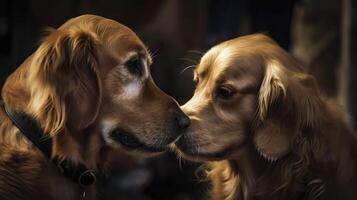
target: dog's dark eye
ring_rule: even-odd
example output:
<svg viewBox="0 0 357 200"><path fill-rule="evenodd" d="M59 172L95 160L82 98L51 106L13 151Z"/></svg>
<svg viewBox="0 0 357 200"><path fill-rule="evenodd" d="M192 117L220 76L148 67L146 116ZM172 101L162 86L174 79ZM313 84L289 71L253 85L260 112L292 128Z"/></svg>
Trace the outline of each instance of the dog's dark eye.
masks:
<svg viewBox="0 0 357 200"><path fill-rule="evenodd" d="M143 65L141 60L137 58L133 58L128 61L127 61L125 65L127 66L130 73L140 76L142 75L143 68L142 64Z"/></svg>
<svg viewBox="0 0 357 200"><path fill-rule="evenodd" d="M234 90L225 86L220 86L216 89L215 93L215 97L227 99L233 96L235 92L234 91Z"/></svg>

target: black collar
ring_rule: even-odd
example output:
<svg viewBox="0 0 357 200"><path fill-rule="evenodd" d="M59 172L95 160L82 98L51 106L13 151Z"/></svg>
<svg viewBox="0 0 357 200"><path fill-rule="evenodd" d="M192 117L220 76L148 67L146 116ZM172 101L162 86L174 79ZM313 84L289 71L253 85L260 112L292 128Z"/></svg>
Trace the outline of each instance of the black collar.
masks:
<svg viewBox="0 0 357 200"><path fill-rule="evenodd" d="M42 153L47 159L55 165L61 174L77 183L81 186L88 186L93 185L96 181L97 177L95 171L87 168L86 166L80 163L75 164L72 160L68 159L63 160L55 159L57 158L52 159L52 139L49 135L44 133L37 122L35 120L24 113L17 112L10 107L4 104L4 108L7 115L24 136L34 144Z"/></svg>

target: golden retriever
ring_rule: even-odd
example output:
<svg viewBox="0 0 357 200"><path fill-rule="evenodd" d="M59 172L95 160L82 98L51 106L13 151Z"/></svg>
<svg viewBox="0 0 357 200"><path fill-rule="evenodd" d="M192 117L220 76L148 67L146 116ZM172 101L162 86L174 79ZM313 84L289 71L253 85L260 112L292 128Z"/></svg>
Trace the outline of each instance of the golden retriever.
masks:
<svg viewBox="0 0 357 200"><path fill-rule="evenodd" d="M108 151L115 148L123 148L132 152L147 154L163 152L169 144L173 142L189 124L189 120L180 109L175 100L160 90L153 81L150 72L151 58L145 46L133 31L115 21L94 15L84 15L70 20L57 29L51 30L41 42L37 50L22 63L7 79L2 90L0 121L0 199L5 200L34 199L59 200L80 199L96 199L94 182L96 173L103 168ZM26 120L39 127L30 129L30 135L37 131L45 133L39 140L28 140L26 125L30 124ZM42 149L44 140L50 143L49 155ZM83 176L90 179L83 181ZM16 119L22 123L16 124Z"/></svg>
<svg viewBox="0 0 357 200"><path fill-rule="evenodd" d="M207 172L212 184L210 199L265 199L283 200L306 199L357 199L357 139L340 108L330 101L324 100L319 93L315 79L306 73L297 61L267 36L260 34L253 34L226 41L210 49L201 59L194 73L197 84L193 97L181 107L191 120L191 125L176 143L180 155L190 160L205 161L208 166Z"/></svg>

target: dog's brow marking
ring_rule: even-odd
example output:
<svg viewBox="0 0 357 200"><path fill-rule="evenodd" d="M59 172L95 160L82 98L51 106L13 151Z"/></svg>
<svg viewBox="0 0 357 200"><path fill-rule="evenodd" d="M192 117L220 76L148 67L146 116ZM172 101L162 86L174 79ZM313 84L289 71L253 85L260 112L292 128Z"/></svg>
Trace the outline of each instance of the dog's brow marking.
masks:
<svg viewBox="0 0 357 200"><path fill-rule="evenodd" d="M144 76L143 77L145 81L149 76L149 71L147 61L148 63L147 58L142 58L141 61L143 65L143 72Z"/></svg>
<svg viewBox="0 0 357 200"><path fill-rule="evenodd" d="M129 83L123 87L123 91L121 95L120 94L120 99L132 99L136 97L140 94L142 87L142 81L138 80L133 80L133 81Z"/></svg>
<svg viewBox="0 0 357 200"><path fill-rule="evenodd" d="M145 58L141 57L140 60L141 63L142 61L143 69L143 76L140 78L137 77L129 74L132 78L131 82L129 82L122 87L123 89L122 93L118 96L119 100L128 100L132 99L136 97L140 94L143 84L148 78L149 76L149 72L148 67L147 60L146 56ZM126 56L122 59L122 63L124 63L131 59L133 57L138 55L138 52L134 51L127 53Z"/></svg>

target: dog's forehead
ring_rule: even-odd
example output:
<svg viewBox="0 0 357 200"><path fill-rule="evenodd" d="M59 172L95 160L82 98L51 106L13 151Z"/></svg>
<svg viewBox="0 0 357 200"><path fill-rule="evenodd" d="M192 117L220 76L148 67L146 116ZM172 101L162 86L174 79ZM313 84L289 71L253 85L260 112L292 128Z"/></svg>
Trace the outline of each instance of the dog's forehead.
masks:
<svg viewBox="0 0 357 200"><path fill-rule="evenodd" d="M127 52L131 52L136 51L134 52L139 52L142 54L147 54L147 51L145 46L142 42L130 29L126 28L120 28L122 29L118 29L106 38L104 38L105 42L109 46L111 50L118 54L124 55Z"/></svg>
<svg viewBox="0 0 357 200"><path fill-rule="evenodd" d="M145 58L145 62L147 62L148 66L152 64L152 59L146 47L136 35L130 35L132 34L126 35L121 34L115 36L107 41L107 47L108 52L115 61L117 64L121 64L129 60L129 58L136 57L140 57Z"/></svg>
<svg viewBox="0 0 357 200"><path fill-rule="evenodd" d="M150 56L144 46L133 43L131 43L128 41L126 41L124 40L112 45L111 49L111 53L114 58L120 63L124 62L128 60L128 58L137 56L138 55L144 56L150 60Z"/></svg>
<svg viewBox="0 0 357 200"><path fill-rule="evenodd" d="M199 65L198 65L195 70L195 74L203 77L212 72L212 70L216 69L216 70L222 66L219 65L215 66L215 63L218 56L220 52L220 48L217 47L219 46L216 46L212 48L201 58Z"/></svg>
<svg viewBox="0 0 357 200"><path fill-rule="evenodd" d="M219 46L212 49L203 56L200 63L195 72L199 75L205 76L207 74L215 79L223 79L232 77L236 78L240 76L252 75L253 76L259 77L262 72L262 68L263 64L261 58L253 53L242 49L236 48L232 48L229 46Z"/></svg>
<svg viewBox="0 0 357 200"><path fill-rule="evenodd" d="M138 36L129 28L122 24L116 21L98 16L92 15L83 15L78 17L70 19L60 27L57 29L64 30L69 30L73 31L78 30L82 30L95 33L101 41L102 45L104 45L109 52L116 57L121 57L126 56L127 52L137 52L143 54L148 55L147 51L145 46Z"/></svg>

